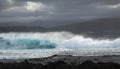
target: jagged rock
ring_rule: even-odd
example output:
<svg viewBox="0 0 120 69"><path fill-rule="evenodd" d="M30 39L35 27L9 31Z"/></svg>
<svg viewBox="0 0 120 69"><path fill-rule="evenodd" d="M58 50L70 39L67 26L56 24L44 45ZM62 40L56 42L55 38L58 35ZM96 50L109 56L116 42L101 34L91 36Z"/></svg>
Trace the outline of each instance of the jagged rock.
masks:
<svg viewBox="0 0 120 69"><path fill-rule="evenodd" d="M115 63L111 62L106 63L100 62L96 63L91 61L92 60L88 60L84 62L81 64L76 65L72 64L64 63L66 62L62 61L49 62L45 65L43 65L40 63L31 63L27 60L25 60L25 61L17 63L18 62L12 63L6 63L0 62L0 69L120 69L120 64Z"/></svg>
<svg viewBox="0 0 120 69"><path fill-rule="evenodd" d="M82 69L97 69L97 64L96 64L90 60L88 60L83 63L79 65L79 68Z"/></svg>
<svg viewBox="0 0 120 69"><path fill-rule="evenodd" d="M98 69L120 69L120 65L119 64L110 62L106 63L105 63L100 62L96 64L98 64Z"/></svg>
<svg viewBox="0 0 120 69"><path fill-rule="evenodd" d="M58 69L80 69L76 66L67 64L63 64L57 67L55 68Z"/></svg>
<svg viewBox="0 0 120 69"><path fill-rule="evenodd" d="M45 65L43 69L55 69L59 66L63 64L67 64L65 62L61 61L57 61L55 62L51 62L46 65Z"/></svg>

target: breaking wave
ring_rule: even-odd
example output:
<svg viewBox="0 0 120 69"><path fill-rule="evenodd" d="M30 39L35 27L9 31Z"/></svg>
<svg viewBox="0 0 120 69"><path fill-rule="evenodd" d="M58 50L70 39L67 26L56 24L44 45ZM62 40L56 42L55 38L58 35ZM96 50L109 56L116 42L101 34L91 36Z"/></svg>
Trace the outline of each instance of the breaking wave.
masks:
<svg viewBox="0 0 120 69"><path fill-rule="evenodd" d="M1 33L0 36L0 49L6 49L4 50L9 49L46 49L65 48L69 49L74 48L107 48L120 47L120 38L118 38L113 40L105 39L99 40L91 38L84 38L84 37L79 35L75 35L71 33L67 32L49 32L47 33Z"/></svg>

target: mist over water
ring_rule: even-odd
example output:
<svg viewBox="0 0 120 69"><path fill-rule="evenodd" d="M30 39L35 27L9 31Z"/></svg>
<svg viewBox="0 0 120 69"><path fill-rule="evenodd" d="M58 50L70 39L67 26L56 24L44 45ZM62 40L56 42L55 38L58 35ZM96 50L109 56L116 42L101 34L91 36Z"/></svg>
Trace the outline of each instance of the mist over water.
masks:
<svg viewBox="0 0 120 69"><path fill-rule="evenodd" d="M18 33L12 32L10 33L1 33L0 36L0 53L1 59L5 58L9 59L10 58L35 58L51 56L56 54L73 55L79 55L77 56L84 55L115 55L115 54L119 55L120 49L120 38L114 39L115 40L106 39L102 39L102 40L90 38L86 38L80 35L76 35L69 32L57 32L39 33ZM12 56L9 56L10 55Z"/></svg>

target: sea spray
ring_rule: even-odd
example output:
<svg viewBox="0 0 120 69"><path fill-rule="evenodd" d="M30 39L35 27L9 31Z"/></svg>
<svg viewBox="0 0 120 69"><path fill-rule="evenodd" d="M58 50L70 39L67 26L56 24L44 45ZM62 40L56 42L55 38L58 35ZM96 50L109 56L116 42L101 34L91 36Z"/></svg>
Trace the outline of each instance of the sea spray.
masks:
<svg viewBox="0 0 120 69"><path fill-rule="evenodd" d="M12 32L10 33L0 33L0 59L12 59L31 58L35 58L46 57L51 56L57 54L62 55L66 55L83 56L94 56L111 55L120 55L120 38L115 39L113 40L105 39L99 40L101 39L86 38L80 35L75 35L71 33L67 32L57 32L39 33L20 33Z"/></svg>
<svg viewBox="0 0 120 69"><path fill-rule="evenodd" d="M8 49L47 49L62 48L66 48L70 49L71 47L71 49L76 48L114 48L118 47L116 48L120 47L119 44L120 46L120 38L115 39L113 40L105 39L99 40L91 38L86 38L82 36L78 35L75 35L71 33L67 32L51 32L47 33L1 33L0 36L0 49L5 49L3 50Z"/></svg>

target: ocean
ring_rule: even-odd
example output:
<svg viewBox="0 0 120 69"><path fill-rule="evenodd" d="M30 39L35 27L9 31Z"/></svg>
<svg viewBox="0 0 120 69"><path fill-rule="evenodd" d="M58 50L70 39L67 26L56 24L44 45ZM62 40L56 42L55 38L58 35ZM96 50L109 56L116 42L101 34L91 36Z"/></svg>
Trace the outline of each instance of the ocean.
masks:
<svg viewBox="0 0 120 69"><path fill-rule="evenodd" d="M32 58L37 58L48 57L54 55L65 55L82 56L95 56L112 55L120 55L120 38L112 39L114 40L106 39L96 39L88 37L86 38L81 35L76 35L69 32L52 32L42 33L38 32L34 33L33 32L25 33L11 32L9 33L0 33L0 59L15 59Z"/></svg>

